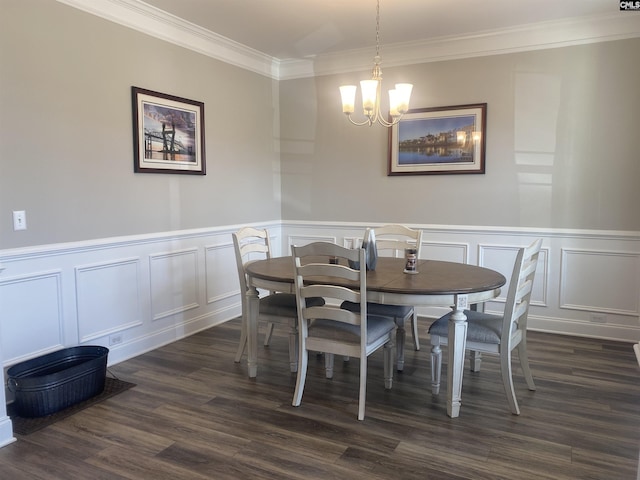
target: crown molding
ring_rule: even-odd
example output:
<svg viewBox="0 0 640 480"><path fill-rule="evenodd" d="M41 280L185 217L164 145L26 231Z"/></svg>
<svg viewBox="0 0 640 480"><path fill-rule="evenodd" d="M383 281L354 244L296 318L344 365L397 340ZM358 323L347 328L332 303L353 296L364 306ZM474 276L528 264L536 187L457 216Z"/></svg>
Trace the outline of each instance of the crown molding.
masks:
<svg viewBox="0 0 640 480"><path fill-rule="evenodd" d="M270 56L198 26L147 4L138 0L57 0L58 2L157 38L230 64L276 79L278 78L278 60Z"/></svg>
<svg viewBox="0 0 640 480"><path fill-rule="evenodd" d="M459 59L571 46L640 37L640 15L629 15L623 12L612 15L574 18L569 20L538 23L500 30L486 31L468 35L442 37L416 42L383 45L381 51L384 67L392 67ZM299 78L315 75L327 75L358 71L366 71L371 70L374 50L370 48L317 56L312 62L308 60L296 62L280 62L279 80Z"/></svg>
<svg viewBox="0 0 640 480"><path fill-rule="evenodd" d="M278 80L283 80L369 70L372 64L372 49L361 49L317 56L311 59L277 59L167 13L138 0L56 0L61 3L238 67ZM573 18L565 20L524 25L507 29L486 31L464 36L450 36L415 42L383 45L384 67L390 67L552 48L640 37L640 15L623 12L618 12L609 15Z"/></svg>

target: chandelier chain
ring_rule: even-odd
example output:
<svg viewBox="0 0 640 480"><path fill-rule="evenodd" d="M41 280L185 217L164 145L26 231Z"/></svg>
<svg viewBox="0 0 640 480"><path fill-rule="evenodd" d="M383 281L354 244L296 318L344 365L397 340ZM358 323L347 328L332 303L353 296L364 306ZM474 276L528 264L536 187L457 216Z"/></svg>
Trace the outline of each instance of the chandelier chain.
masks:
<svg viewBox="0 0 640 480"><path fill-rule="evenodd" d="M380 33L379 35L380 29L380 4L379 0L377 1L376 20L376 56L380 57Z"/></svg>

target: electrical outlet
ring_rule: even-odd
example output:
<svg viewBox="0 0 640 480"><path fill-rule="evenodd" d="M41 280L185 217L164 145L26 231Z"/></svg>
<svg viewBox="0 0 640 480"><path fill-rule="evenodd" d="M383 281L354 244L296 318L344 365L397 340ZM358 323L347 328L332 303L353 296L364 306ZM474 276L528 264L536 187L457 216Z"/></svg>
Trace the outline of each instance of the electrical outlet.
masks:
<svg viewBox="0 0 640 480"><path fill-rule="evenodd" d="M605 323L607 322L607 318L606 314L602 314L592 313L590 316L590 321L594 323Z"/></svg>
<svg viewBox="0 0 640 480"><path fill-rule="evenodd" d="M121 344L123 340L122 338L122 334L115 334L110 336L109 337L109 345L112 346L119 344Z"/></svg>

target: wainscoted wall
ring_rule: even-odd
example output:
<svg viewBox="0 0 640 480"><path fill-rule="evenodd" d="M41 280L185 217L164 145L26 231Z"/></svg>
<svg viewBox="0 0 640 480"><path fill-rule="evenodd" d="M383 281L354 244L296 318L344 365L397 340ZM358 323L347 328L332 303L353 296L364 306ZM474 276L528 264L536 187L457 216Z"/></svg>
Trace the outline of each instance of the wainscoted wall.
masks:
<svg viewBox="0 0 640 480"><path fill-rule="evenodd" d="M579 231L521 228L440 226L432 225L410 225L424 230L421 258L469 263L494 269L509 278L518 248L529 244L536 238L544 238L533 293L529 319L530 329L548 332L637 342L640 338L640 232ZM284 222L282 226L283 251L291 244L302 244L318 240L333 241L348 245L356 238L361 236L366 225L331 223ZM502 311L504 301L502 296L484 306L487 311ZM447 309L419 309L419 315L429 316L442 315ZM508 284L502 290L506 295Z"/></svg>
<svg viewBox="0 0 640 480"><path fill-rule="evenodd" d="M110 363L116 363L177 339L236 317L240 311L240 301L231 234L238 226L223 227L16 249L0 251L0 299L3 314L0 322L3 367L67 346L92 343L110 347ZM598 337L632 342L640 340L640 233L599 232L411 225L424 230L422 258L476 264L499 271L509 278L517 249L538 237L544 238L530 316L530 328L557 333ZM290 245L320 240L352 245L368 225L324 222L273 222L257 224L269 229L277 254L288 254ZM490 311L500 311L505 298L498 298L485 307ZM421 315L434 316L447 310L443 309L423 309Z"/></svg>
<svg viewBox="0 0 640 480"><path fill-rule="evenodd" d="M231 235L237 226L186 231L19 249L0 251L0 263L4 269L0 275L0 298L3 314L1 322L3 365L7 367L23 360L68 346L80 344L99 344L110 348L109 363L113 364L237 316L240 311L239 289ZM278 234L278 224L263 225Z"/></svg>
<svg viewBox="0 0 640 480"><path fill-rule="evenodd" d="M239 225L64 244L0 251L0 358L5 369L18 362L65 347L81 344L97 344L110 347L109 364L113 364L237 317L240 313L240 297L231 234ZM530 313L529 328L542 331L636 342L640 341L640 234L627 232L570 231L505 228L411 225L424 230L422 258L477 264L497 270L509 278L517 249L540 237L544 239ZM361 238L367 224L352 224L329 222L273 222L254 224L269 229L276 255L288 254L291 244L302 244L320 240L352 245L355 238ZM505 299L501 297L486 305L486 311L501 311ZM445 307L420 310L422 316L436 316L448 311ZM8 422L2 400L0 407L0 428Z"/></svg>

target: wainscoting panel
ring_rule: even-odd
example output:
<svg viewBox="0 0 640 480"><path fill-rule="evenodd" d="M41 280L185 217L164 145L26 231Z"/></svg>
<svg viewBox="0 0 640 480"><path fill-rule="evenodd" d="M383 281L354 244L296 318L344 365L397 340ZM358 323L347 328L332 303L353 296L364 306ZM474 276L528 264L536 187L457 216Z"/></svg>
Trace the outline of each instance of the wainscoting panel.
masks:
<svg viewBox="0 0 640 480"><path fill-rule="evenodd" d="M224 243L226 244L210 245L205 247L206 290L206 297L209 304L237 298L239 291L239 283L234 248L232 243Z"/></svg>
<svg viewBox="0 0 640 480"><path fill-rule="evenodd" d="M151 255L149 259L150 263L151 289L151 309L153 321L192 309L198 308L198 254L197 249L191 249Z"/></svg>
<svg viewBox="0 0 640 480"><path fill-rule="evenodd" d="M0 327L1 333L3 361L9 364L13 364L35 356L60 349L64 345L61 270L43 272L34 272L33 274L4 279L0 280L0 304L2 308L2 314L0 318Z"/></svg>
<svg viewBox="0 0 640 480"><path fill-rule="evenodd" d="M469 263L469 245L465 243L435 242L432 241L426 242L423 239L421 253L421 258L440 261L444 261L462 263Z"/></svg>
<svg viewBox="0 0 640 480"><path fill-rule="evenodd" d="M140 258L129 258L112 262L80 266L76 267L76 274L78 329L79 340L82 343L133 327L142 324L140 298Z"/></svg>
<svg viewBox="0 0 640 480"><path fill-rule="evenodd" d="M637 317L640 313L639 303L640 299L640 254L623 252L568 249L562 249L562 268L560 302L562 308L593 312L633 316Z"/></svg>
<svg viewBox="0 0 640 480"><path fill-rule="evenodd" d="M284 250L283 256L291 255L291 245L299 246L303 246L315 242L323 242L336 243L338 239L334 236L322 235L290 235L288 238L288 244Z"/></svg>

